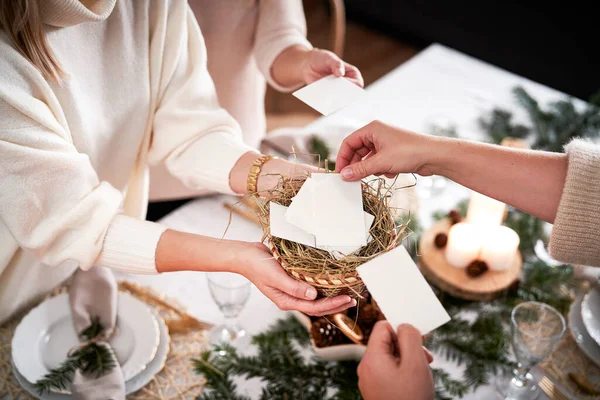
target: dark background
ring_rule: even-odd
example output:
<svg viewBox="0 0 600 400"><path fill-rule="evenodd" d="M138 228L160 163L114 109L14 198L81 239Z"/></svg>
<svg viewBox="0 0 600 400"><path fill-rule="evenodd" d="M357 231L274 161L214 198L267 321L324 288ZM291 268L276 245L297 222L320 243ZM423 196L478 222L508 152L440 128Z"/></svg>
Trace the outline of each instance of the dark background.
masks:
<svg viewBox="0 0 600 400"><path fill-rule="evenodd" d="M501 3L481 1L440 1L398 0L345 0L348 20L364 25L373 30L379 31L403 41L411 41L422 47L432 42L438 42L497 66L582 99L587 99L600 89L599 15L592 2L566 1L539 4L531 1L506 1Z"/></svg>

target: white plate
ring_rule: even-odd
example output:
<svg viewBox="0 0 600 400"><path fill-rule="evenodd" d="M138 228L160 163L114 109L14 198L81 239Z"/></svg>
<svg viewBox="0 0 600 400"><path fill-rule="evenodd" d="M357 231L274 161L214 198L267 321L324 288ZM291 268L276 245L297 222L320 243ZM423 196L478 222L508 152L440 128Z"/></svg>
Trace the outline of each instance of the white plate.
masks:
<svg viewBox="0 0 600 400"><path fill-rule="evenodd" d="M588 333L582 319L582 301L585 295L581 294L573 302L570 308L568 319L568 323L571 334L578 346L587 357L596 364L600 366L600 347Z"/></svg>
<svg viewBox="0 0 600 400"><path fill-rule="evenodd" d="M66 357L67 351L79 343L72 322L71 312L68 302L68 294L65 293L45 301L28 313L17 327L12 342L12 359L20 374L30 382L34 383L48 373L50 369L57 367ZM118 303L117 332L110 342L121 366L126 381L139 374L154 357L158 347L160 335L156 319L147 305L128 294L119 293Z"/></svg>
<svg viewBox="0 0 600 400"><path fill-rule="evenodd" d="M153 378L157 374L163 369L170 349L170 338L167 327L162 318L154 316L158 322L160 334L160 343L156 354L154 358L141 373L126 382L126 394L130 394L139 390L148 384ZM16 378L19 383L26 391L37 399L46 400L67 400L73 398L69 395L56 393L46 393L42 396L39 395L32 384L25 379L17 370L13 362L13 371Z"/></svg>
<svg viewBox="0 0 600 400"><path fill-rule="evenodd" d="M581 306L581 314L583 321L588 333L597 344L600 345L600 288L595 287L584 296Z"/></svg>

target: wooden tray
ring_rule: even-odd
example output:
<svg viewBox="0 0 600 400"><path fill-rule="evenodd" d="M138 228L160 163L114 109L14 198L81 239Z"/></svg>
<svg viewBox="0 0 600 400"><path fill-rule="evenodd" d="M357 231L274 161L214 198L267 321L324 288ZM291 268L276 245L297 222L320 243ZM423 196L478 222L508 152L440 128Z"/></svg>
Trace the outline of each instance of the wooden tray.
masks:
<svg viewBox="0 0 600 400"><path fill-rule="evenodd" d="M448 233L451 226L449 219L445 219L436 223L422 235L419 244L418 264L421 271L427 280L437 287L453 296L469 300L488 301L505 295L510 287L520 276L522 269L522 255L518 253L513 264L509 269L502 271L489 270L479 276L474 278L467 275L466 268L455 268L447 262L445 256L445 249L438 249L433 242L438 233Z"/></svg>

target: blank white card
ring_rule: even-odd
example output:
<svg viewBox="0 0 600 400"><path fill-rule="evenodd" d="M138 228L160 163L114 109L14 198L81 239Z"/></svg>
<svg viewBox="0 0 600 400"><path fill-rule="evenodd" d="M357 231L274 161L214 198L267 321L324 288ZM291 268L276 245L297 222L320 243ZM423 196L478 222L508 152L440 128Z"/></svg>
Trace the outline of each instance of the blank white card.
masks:
<svg viewBox="0 0 600 400"><path fill-rule="evenodd" d="M424 335L449 321L450 317L404 247L400 246L395 249L381 255L357 268L358 273L390 324L396 330L400 324L408 323L414 326Z"/></svg>
<svg viewBox="0 0 600 400"><path fill-rule="evenodd" d="M316 247L315 237L294 225L287 222L285 216L288 207L272 202L270 202L270 232L272 236L313 247Z"/></svg>
<svg viewBox="0 0 600 400"><path fill-rule="evenodd" d="M322 114L327 116L344 107L362 98L365 95L366 91L343 77L337 77L334 75L329 75L300 89L293 93L293 95Z"/></svg>
<svg viewBox="0 0 600 400"><path fill-rule="evenodd" d="M350 247L355 246L359 248L367 244L367 236L365 232L365 218L363 208L361 182L344 182L339 174L329 173L313 173L311 176L316 185L313 191L313 216L316 223L314 232L317 246L322 246L334 248L338 246Z"/></svg>

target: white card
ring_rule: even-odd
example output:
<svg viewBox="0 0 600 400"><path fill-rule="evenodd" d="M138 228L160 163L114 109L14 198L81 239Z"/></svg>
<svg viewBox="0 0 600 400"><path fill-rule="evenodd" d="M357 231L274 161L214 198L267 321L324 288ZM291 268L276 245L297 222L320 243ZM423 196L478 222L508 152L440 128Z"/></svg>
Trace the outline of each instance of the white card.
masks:
<svg viewBox="0 0 600 400"><path fill-rule="evenodd" d="M313 212L314 230L317 246L325 246L334 248L338 246L349 247L361 247L367 244L367 236L365 232L365 221L361 186L361 182L345 182L339 174L329 173L313 174L312 177L316 184L313 191L313 200L314 208Z"/></svg>
<svg viewBox="0 0 600 400"><path fill-rule="evenodd" d="M270 231L271 235L277 237L313 247L315 247L315 237L299 228L289 223L285 219L285 214L288 208L282 205L270 201Z"/></svg>
<svg viewBox="0 0 600 400"><path fill-rule="evenodd" d="M374 239L373 238L370 233L370 229L374 221L375 217L372 215L366 212L364 212L365 229L366 231L367 243Z"/></svg>
<svg viewBox="0 0 600 400"><path fill-rule="evenodd" d="M357 268L358 273L390 324L395 330L400 324L407 323L413 325L424 335L449 321L450 317L417 267L403 246L399 246L395 249L381 255Z"/></svg>
<svg viewBox="0 0 600 400"><path fill-rule="evenodd" d="M366 92L361 88L343 77L337 77L334 75L329 75L294 92L293 95L322 114L327 116L344 107L358 100L364 96Z"/></svg>
<svg viewBox="0 0 600 400"><path fill-rule="evenodd" d="M313 199L313 190L316 185L316 181L308 177L292 201L285 214L285 218L287 222L297 227L310 234L314 235L315 224L313 216L314 212Z"/></svg>
<svg viewBox="0 0 600 400"><path fill-rule="evenodd" d="M333 246L335 247L327 246L317 246L317 248L328 251L332 254L334 258L339 259L351 254L363 247L361 246ZM372 224L375 218L374 216L366 212L363 212L364 216L365 226L365 230L367 238L367 243L374 239L369 232Z"/></svg>

